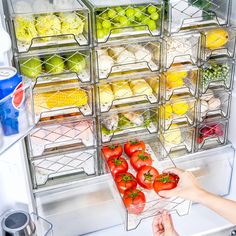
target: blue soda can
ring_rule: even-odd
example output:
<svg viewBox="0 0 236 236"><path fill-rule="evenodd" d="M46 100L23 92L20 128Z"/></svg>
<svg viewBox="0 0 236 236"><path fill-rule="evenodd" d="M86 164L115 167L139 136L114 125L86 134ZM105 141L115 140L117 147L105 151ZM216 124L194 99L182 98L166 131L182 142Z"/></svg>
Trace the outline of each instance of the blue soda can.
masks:
<svg viewBox="0 0 236 236"><path fill-rule="evenodd" d="M24 100L24 92L22 88L22 80L21 76L17 73L17 70L13 67L0 67L0 121L4 135L7 136L13 135L19 133L19 124L18 120L19 114L19 109L21 106Z"/></svg>

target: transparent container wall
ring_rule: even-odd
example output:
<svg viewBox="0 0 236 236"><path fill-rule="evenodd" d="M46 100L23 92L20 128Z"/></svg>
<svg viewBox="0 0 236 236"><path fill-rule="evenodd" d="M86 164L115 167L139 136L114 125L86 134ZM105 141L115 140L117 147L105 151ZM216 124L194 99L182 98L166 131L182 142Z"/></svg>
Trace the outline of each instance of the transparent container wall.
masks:
<svg viewBox="0 0 236 236"><path fill-rule="evenodd" d="M73 149L77 149L87 147L91 147L96 145L95 125L95 121L91 118L87 118L83 119L73 116L75 117L58 119L55 121L46 121L38 123L36 127L31 131L27 139L29 148L29 155L32 157L38 157L44 155L62 152L63 151Z"/></svg>
<svg viewBox="0 0 236 236"><path fill-rule="evenodd" d="M178 97L173 97L171 100L160 106L160 123L163 130L167 130L172 127L171 126L171 125L180 123L184 122L188 123L189 126L194 126L196 122L197 108L197 100L194 98L188 96L184 96L180 98Z"/></svg>
<svg viewBox="0 0 236 236"><path fill-rule="evenodd" d="M92 16L93 34L94 41L96 44L101 43L105 43L109 41L114 41L120 40L127 39L127 37L132 38L142 37L143 38L159 36L162 34L163 28L163 22L164 4L162 0L152 1L141 1L143 0L127 1L121 0L110 3L106 1L102 1L86 0L93 14Z"/></svg>
<svg viewBox="0 0 236 236"><path fill-rule="evenodd" d="M165 51L164 66L164 67L168 69L169 68L174 64L181 63L190 63L196 65L198 62L199 57L200 59L201 41L201 34L196 32L188 32L188 34L177 34L170 37L166 37L164 40Z"/></svg>
<svg viewBox="0 0 236 236"><path fill-rule="evenodd" d="M18 68L19 73L29 78L37 84L72 80L76 80L80 82L91 82L91 55L90 50L80 50L70 51L64 52L58 49L49 54L38 53L34 55L28 56L24 56L16 57L16 64Z"/></svg>
<svg viewBox="0 0 236 236"><path fill-rule="evenodd" d="M222 118L228 118L230 114L231 97L232 97L230 92L226 91L223 89L219 89L211 90L209 89L206 94L203 94L200 98L199 110L198 119L201 122L205 119L209 117L219 116Z"/></svg>
<svg viewBox="0 0 236 236"><path fill-rule="evenodd" d="M168 0L166 28L169 34L176 33L182 30L187 30L199 27L206 27L210 25L217 25L219 26L228 24L229 17L230 5L231 0L227 0L223 1L219 0Z"/></svg>
<svg viewBox="0 0 236 236"><path fill-rule="evenodd" d="M173 66L165 72L162 73L161 78L160 89L161 87L161 96L164 100L168 101L169 100L173 97L173 99L177 95L188 94L192 96L197 96L198 92L199 74L199 68L190 64L181 65L175 65Z"/></svg>
<svg viewBox="0 0 236 236"><path fill-rule="evenodd" d="M48 0L45 0L43 5L41 1L33 1L9 0L8 4L10 12L10 26L13 37L14 46L18 52L27 52L30 50L55 46L59 45L64 46L78 45L81 46L89 45L89 12L82 2L75 0L66 1L57 0L52 3Z"/></svg>
<svg viewBox="0 0 236 236"><path fill-rule="evenodd" d="M197 151L202 150L214 148L218 146L224 145L227 143L228 131L228 120L226 119L220 119L220 117L216 117L214 118L210 118L205 120L205 121L198 125L196 135L196 149Z"/></svg>
<svg viewBox="0 0 236 236"><path fill-rule="evenodd" d="M48 236L53 236L53 225L51 223L37 215L38 214L33 213L32 212L31 217L36 227L36 231L37 235Z"/></svg>
<svg viewBox="0 0 236 236"><path fill-rule="evenodd" d="M148 42L132 44L120 44L117 46L108 46L97 48L95 48L96 68L97 75L96 76L100 79L107 79L108 77L122 72L146 70L152 72L160 70L161 64L161 41L150 41Z"/></svg>
<svg viewBox="0 0 236 236"><path fill-rule="evenodd" d="M208 89L218 88L220 87L225 89L228 90L232 89L233 83L234 78L235 64L234 60L227 58L222 57L224 58L218 58L212 59L202 65L201 69L200 82L200 92L201 94L206 93Z"/></svg>
<svg viewBox="0 0 236 236"><path fill-rule="evenodd" d="M64 154L60 154L52 156L48 156L36 158L30 160L32 171L32 176L35 189L66 183L74 181L79 179L83 179L88 178L94 176L97 172L97 167L96 163L97 157L97 153L96 149L88 148L89 149L70 152Z"/></svg>
<svg viewBox="0 0 236 236"><path fill-rule="evenodd" d="M111 183L111 187L113 194L114 198L119 206L119 211L123 219L126 230L131 230L137 228L141 221L149 217L159 214L164 210L171 212L176 212L180 215L184 215L188 214L191 204L189 201L185 201L180 198L175 198L165 199L160 197L153 189L149 190L145 189L138 185L137 189L144 193L146 199L146 203L133 204L129 207L126 207L124 200L124 196L119 190L115 182L115 178L111 175L114 181ZM151 155L152 159L152 165L160 174L163 170L162 162L164 149L156 135L149 138L144 138L145 136L137 136L132 140L128 138L126 142L130 141L143 140L145 144L145 152ZM134 169L130 163L130 158L123 152L121 157L124 157L128 164L128 172L135 176L137 172ZM170 161L168 164L168 168L174 167L174 163ZM102 158L106 161L106 157L104 155L105 152L101 151ZM109 170L109 164L105 161L106 168ZM125 142L125 138L121 143L122 147ZM117 142L112 144L118 145ZM111 143L107 146L109 146L113 143Z"/></svg>
<svg viewBox="0 0 236 236"><path fill-rule="evenodd" d="M0 100L0 155L9 148L15 143L28 134L33 127L35 126L36 120L33 110L32 93L32 89L30 84L22 85L21 83L14 92L10 94L6 97Z"/></svg>
<svg viewBox="0 0 236 236"><path fill-rule="evenodd" d="M201 49L202 54L201 58L205 61L210 59L215 56L226 56L232 58L234 58L235 54L236 32L236 28L224 27L213 27L205 30L201 31L202 35L202 51Z"/></svg>
<svg viewBox="0 0 236 236"><path fill-rule="evenodd" d="M158 132L158 108L156 107L144 108L139 106L139 108L131 107L127 109L116 109L116 111L105 114L102 115L99 122L100 126L101 137L102 143L106 143L111 141L115 138L119 138L121 139L126 138L128 134L141 132L145 131L149 134L156 133Z"/></svg>
<svg viewBox="0 0 236 236"><path fill-rule="evenodd" d="M42 120L53 118L60 116L67 116L74 113L83 117L92 115L94 110L93 109L94 95L93 90L93 86L79 83L71 81L73 82L62 82L39 85L35 86L33 90L34 110L37 117L38 117Z"/></svg>
<svg viewBox="0 0 236 236"><path fill-rule="evenodd" d="M107 112L116 108L114 107L120 105L127 106L136 104L141 101L144 104L158 104L159 100L159 77L157 73L153 73L146 76L141 76L143 75L132 77L127 74L126 79L120 79L124 77L120 77L112 82L104 83L100 83L97 87L97 99L98 108L102 113Z"/></svg>
<svg viewBox="0 0 236 236"><path fill-rule="evenodd" d="M191 128L186 124L174 124L166 131L161 131L160 136L160 140L166 151L164 152L163 153L162 157L165 158L169 156L169 157L173 158L178 157L182 155L192 153L194 150L194 146L195 128Z"/></svg>

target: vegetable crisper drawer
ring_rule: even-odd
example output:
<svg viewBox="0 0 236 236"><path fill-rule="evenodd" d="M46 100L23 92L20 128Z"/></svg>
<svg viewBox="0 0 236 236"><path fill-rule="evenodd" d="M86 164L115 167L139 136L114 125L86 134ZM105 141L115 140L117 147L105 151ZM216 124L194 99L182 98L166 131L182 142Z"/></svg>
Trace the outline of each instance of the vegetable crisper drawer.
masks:
<svg viewBox="0 0 236 236"><path fill-rule="evenodd" d="M36 127L31 131L27 139L29 148L29 157L36 157L49 154L61 152L66 150L83 148L86 147L92 147L96 145L95 122L94 118L84 118L82 119L75 116L70 118L54 120L50 121L46 121L38 123Z"/></svg>
<svg viewBox="0 0 236 236"><path fill-rule="evenodd" d="M149 190L146 188L141 187L140 182L138 182L137 189L142 192L145 196L146 201L141 203L133 204L127 206L122 188L120 183L117 178L118 173L115 178L112 174L111 176L113 180L110 186L113 193L113 196L116 201L119 208L119 211L123 219L125 228L127 230L131 230L137 228L141 221L149 217L159 214L164 210L171 212L176 212L180 215L184 215L188 214L191 204L191 203L180 198L175 197L168 199L162 198L152 189ZM126 140L132 145L141 140L143 140L145 144L145 151L144 155L151 155L152 161L151 168L155 168L160 174L164 170L162 165L163 153L164 150L156 135L149 138L143 138L146 136L136 136L136 138L132 140ZM130 158L124 153L122 153L122 157L125 159L128 164L128 173L132 174L134 179L137 173L130 163ZM147 184L153 176L155 176L156 172L148 166L146 175L149 175L149 181L145 180ZM106 161L106 153L105 149L102 149L101 154L104 160L107 170L109 170L109 164L111 167L111 163ZM174 167L174 163L170 161L168 167L169 168ZM124 176L123 178L124 182L126 177L130 180L130 177ZM122 147L125 142L124 140L120 143ZM112 147L110 143L107 148ZM122 172L120 175L122 176Z"/></svg>
<svg viewBox="0 0 236 236"><path fill-rule="evenodd" d="M72 50L68 50L64 51L59 48L56 50L50 50L48 49L46 53L40 52L33 54L31 52L30 56L26 54L21 54L15 57L15 63L18 68L19 72L23 75L29 78L37 84L61 81L76 80L80 82L91 82L91 54L89 49L84 49L80 50L76 49Z"/></svg>
<svg viewBox="0 0 236 236"><path fill-rule="evenodd" d="M77 0L61 1L60 0L56 1L45 0L43 3L39 0L33 1L9 0L8 4L10 15L10 28L13 39L14 46L18 52L28 52L29 50L41 48L43 47L63 45L70 46L76 44L82 46L89 45L89 34L90 30L89 25L89 11L83 3Z"/></svg>
<svg viewBox="0 0 236 236"><path fill-rule="evenodd" d="M163 22L164 4L163 0L153 0L149 1L145 0L136 0L128 1L124 0L112 1L108 2L103 0L102 1L90 0L85 0L91 10L92 15L93 38L95 43L105 43L109 41L116 40L127 39L127 35L129 38L142 37L148 37L161 36L163 29Z"/></svg>
<svg viewBox="0 0 236 236"><path fill-rule="evenodd" d="M203 27L211 25L226 25L228 22L231 3L231 0L223 0L225 1L219 0L167 0L168 4L167 7L167 19L165 27L169 34L176 33L182 30L191 29L198 27Z"/></svg>
<svg viewBox="0 0 236 236"><path fill-rule="evenodd" d="M24 84L26 85L19 84L16 91L15 90L10 94L2 99L0 99L0 155L9 148L15 143L27 135L37 122L33 111L32 90L31 84ZM2 96L2 91L1 94Z"/></svg>
<svg viewBox="0 0 236 236"><path fill-rule="evenodd" d="M134 44L129 44L125 43L117 45L98 47L100 48L95 48L95 52L96 64L95 62L96 70L96 77L99 79L106 79L110 76L117 74L121 72L135 71L139 72L141 70L145 70L150 72L159 71L161 66L161 41L155 41L141 42L137 42Z"/></svg>
<svg viewBox="0 0 236 236"><path fill-rule="evenodd" d="M63 154L59 154L51 156L44 156L36 158L32 158L30 161L32 171L32 175L34 187L36 189L59 184L68 183L68 181L75 181L75 180L88 178L94 176L97 172L97 166L96 162L97 158L97 150L92 148L88 148L85 150L79 150L71 152L67 152Z"/></svg>

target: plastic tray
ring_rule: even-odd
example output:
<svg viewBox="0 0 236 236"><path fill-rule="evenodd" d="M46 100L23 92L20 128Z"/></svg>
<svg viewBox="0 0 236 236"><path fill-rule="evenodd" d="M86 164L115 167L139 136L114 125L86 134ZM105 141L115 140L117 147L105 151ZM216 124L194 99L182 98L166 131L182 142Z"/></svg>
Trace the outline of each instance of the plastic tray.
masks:
<svg viewBox="0 0 236 236"><path fill-rule="evenodd" d="M31 165L33 176L34 187L35 189L56 184L66 183L69 181L86 178L90 176L94 176L97 172L97 167L96 163L97 157L97 149L89 149L70 152L66 152L68 153L51 156L40 157L31 159Z"/></svg>
<svg viewBox="0 0 236 236"><path fill-rule="evenodd" d="M0 154L1 154L22 138L26 136L35 125L37 122L33 110L32 93L32 89L31 84L26 84L22 86L22 83L14 92L1 100L0 101Z"/></svg>
<svg viewBox="0 0 236 236"><path fill-rule="evenodd" d="M93 106L94 97L93 86L88 84L82 84L75 81L66 81L68 82L48 83L50 84L39 85L35 86L33 90L34 110L36 115L42 119L74 113L78 113L83 117L92 115L94 111Z"/></svg>
<svg viewBox="0 0 236 236"><path fill-rule="evenodd" d="M102 114L99 122L100 126L101 138L102 143L112 142L114 138L119 139L127 138L127 134L145 132L148 134L157 133L158 131L158 107L154 106L145 109L141 106L135 107L136 106L131 107L125 109L119 108L112 112L109 112L109 114Z"/></svg>
<svg viewBox="0 0 236 236"><path fill-rule="evenodd" d="M114 80L110 81L106 83L99 83L96 87L97 93L97 97L96 99L98 106L97 106L100 112L103 113L107 112L113 109L119 105L127 106L134 105L139 103L151 105L150 104L159 104L159 96L160 92L159 87L160 86L159 81L159 75L154 73L150 75L144 76L138 74L134 77L130 76L125 76L126 80L121 76Z"/></svg>
<svg viewBox="0 0 236 236"><path fill-rule="evenodd" d="M168 0L167 11L167 19L165 27L169 34L176 33L182 30L188 30L201 27L209 27L209 25L219 25L217 26L225 25L228 23L230 11L231 4L231 0L227 0L223 1L215 0Z"/></svg>
<svg viewBox="0 0 236 236"><path fill-rule="evenodd" d="M135 38L139 37L143 38L159 36L161 35L163 30L164 10L164 1L160 0L153 1L139 0L129 1L121 0L113 2L102 1L86 0L86 2L91 11L92 17L93 39L95 44L101 43L105 43L109 41L117 41L129 38Z"/></svg>
<svg viewBox="0 0 236 236"><path fill-rule="evenodd" d="M79 45L79 46L90 45L89 35L90 30L89 23L89 11L83 3L77 0L61 1L62 0L53 1L45 0L43 4L40 0L34 1L33 2L17 0L11 0L7 2L10 14L10 28L14 46L17 52L28 52L29 50L57 46L66 46Z"/></svg>
<svg viewBox="0 0 236 236"><path fill-rule="evenodd" d="M212 118L209 118L205 120L200 124L198 125L196 135L196 151L214 148L219 146L224 145L227 143L228 133L228 120L226 119L219 119L222 117L216 117Z"/></svg>
<svg viewBox="0 0 236 236"><path fill-rule="evenodd" d="M169 100L176 95L187 94L192 95L190 96L196 97L198 94L199 72L199 68L190 64L184 64L180 65L177 65L173 66L165 72L162 73L160 86L161 90L161 96L164 101L168 101Z"/></svg>
<svg viewBox="0 0 236 236"><path fill-rule="evenodd" d="M222 89L216 89L212 90L208 90L208 92L200 97L199 111L198 120L201 122L208 117L219 116L222 118L228 118L230 114L231 97L232 97L231 93Z"/></svg>
<svg viewBox="0 0 236 236"><path fill-rule="evenodd" d="M108 77L118 73L129 71L135 71L146 70L151 72L155 71L159 71L161 66L161 41L149 41L147 42L134 43L136 44L125 43L117 45L98 47L100 48L95 48L96 68L96 77L99 79L107 79Z"/></svg>
<svg viewBox="0 0 236 236"><path fill-rule="evenodd" d="M234 58L235 54L236 34L236 28L228 27L219 27L214 27L208 28L206 29L201 31L202 35L202 48L201 53L202 53L201 57L203 61L206 61L215 56L226 56L232 58Z"/></svg>
<svg viewBox="0 0 236 236"><path fill-rule="evenodd" d="M172 126L170 125L186 122L189 126L193 126L196 124L197 108L197 101L196 99L189 96L182 96L180 97L173 97L171 100L160 106L160 124L163 130L167 130Z"/></svg>
<svg viewBox="0 0 236 236"><path fill-rule="evenodd" d="M200 94L206 93L208 89L219 88L219 87L223 88L227 90L231 90L233 85L235 66L235 61L227 57L223 57L221 58L216 58L209 60L201 66L200 81Z"/></svg>
<svg viewBox="0 0 236 236"><path fill-rule="evenodd" d="M140 204L136 208L140 208L144 207L144 210L138 215L130 213L128 209L125 206L122 199L122 195L119 191L115 183L115 179L111 184L111 188L115 199L119 207L120 214L122 215L126 231L127 230L131 230L137 228L141 221L149 217L159 214L164 210L168 210L170 212L177 212L180 216L188 214L189 210L190 210L191 202L183 200L184 199L174 197L170 199L165 199L160 197L156 194L154 190L147 190L138 186L137 188L141 190L145 194L146 198L146 203L144 206ZM164 151L163 147L156 136L149 138L144 138L141 136L135 137L139 139L144 140L146 147L146 152L152 155L153 162L152 166L156 168L160 173L166 168L166 165L162 165L166 162L161 160L165 157L162 156L162 149ZM129 162L129 158L123 153L122 156L128 161L129 167L128 173L129 172L136 176L136 171L134 170ZM175 166L173 162L170 161L168 167L169 168ZM106 168L109 169L108 165L106 163ZM121 144L125 143L124 139ZM102 157L103 155L102 151L101 153ZM135 207L131 209L135 210ZM165 168L162 167L165 166Z"/></svg>
<svg viewBox="0 0 236 236"><path fill-rule="evenodd" d="M201 54L200 49L201 51L201 34L198 32L188 32L187 34L185 33L181 33L173 35L170 37L165 37L164 40L165 55L164 60L164 65L166 69L170 68L173 64L180 63L190 63L196 65L197 65L198 62L200 58Z"/></svg>
<svg viewBox="0 0 236 236"><path fill-rule="evenodd" d="M50 121L46 121L38 123L36 127L31 131L27 139L29 148L29 156L32 157L38 157L38 156L61 152L66 150L75 149L86 147L91 147L96 145L95 122L93 118L84 118L82 119L76 116L72 117L63 119L64 118Z"/></svg>
<svg viewBox="0 0 236 236"><path fill-rule="evenodd" d="M75 49L71 51L69 50L65 51L58 48L56 51L48 49L46 53L41 51L37 53L33 54L21 54L15 57L15 64L17 65L19 73L31 79L37 84L40 84L53 82L73 80L81 82L92 82L91 73L91 54L90 49L86 49L82 50Z"/></svg>

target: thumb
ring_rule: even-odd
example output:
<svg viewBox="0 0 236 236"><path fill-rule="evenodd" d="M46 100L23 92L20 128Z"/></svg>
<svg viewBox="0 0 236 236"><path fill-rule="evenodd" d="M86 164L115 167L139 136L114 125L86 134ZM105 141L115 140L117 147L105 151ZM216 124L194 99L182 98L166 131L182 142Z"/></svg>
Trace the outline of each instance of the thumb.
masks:
<svg viewBox="0 0 236 236"><path fill-rule="evenodd" d="M168 213L169 212L164 211L162 214L162 223L164 227L165 232L167 235L171 235L171 233L175 230L173 224L171 217Z"/></svg>
<svg viewBox="0 0 236 236"><path fill-rule="evenodd" d="M161 191L157 194L160 196L164 198L178 197L177 192L175 189L171 190Z"/></svg>

